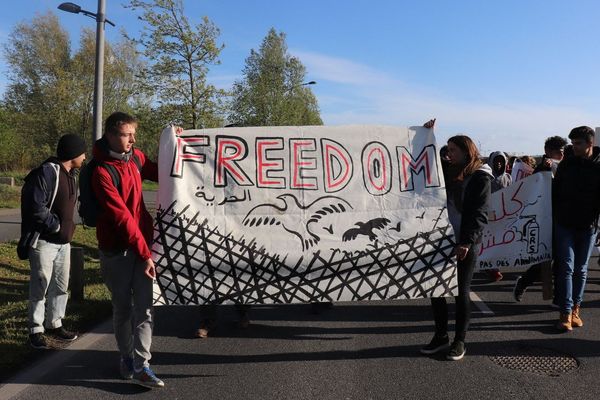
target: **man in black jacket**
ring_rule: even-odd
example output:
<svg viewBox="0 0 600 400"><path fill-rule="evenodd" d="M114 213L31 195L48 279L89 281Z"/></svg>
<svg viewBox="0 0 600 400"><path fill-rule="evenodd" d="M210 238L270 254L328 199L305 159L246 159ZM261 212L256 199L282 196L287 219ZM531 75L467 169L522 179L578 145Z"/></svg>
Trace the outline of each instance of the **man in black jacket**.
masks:
<svg viewBox="0 0 600 400"><path fill-rule="evenodd" d="M77 190L74 173L82 164L85 159L85 143L79 135L67 134L60 138L57 148L57 157L51 157L27 175L21 194L21 214L22 218L21 237L18 247L19 258L29 258L31 270L28 321L30 343L32 347L40 349L48 347L44 332L61 341L74 341L77 335L64 329L62 323L65 313L68 296L67 292L70 269L70 244L75 230L74 211L77 198Z"/></svg>
<svg viewBox="0 0 600 400"><path fill-rule="evenodd" d="M594 130L586 125L573 129L568 136L572 143L573 155L565 158L559 165L553 181L553 202L555 249L557 303L560 309L560 316L557 326L561 331L570 331L574 327L580 327L584 324L580 316L580 308L587 276L587 265L596 237L600 212L600 148L593 146L594 138Z"/></svg>

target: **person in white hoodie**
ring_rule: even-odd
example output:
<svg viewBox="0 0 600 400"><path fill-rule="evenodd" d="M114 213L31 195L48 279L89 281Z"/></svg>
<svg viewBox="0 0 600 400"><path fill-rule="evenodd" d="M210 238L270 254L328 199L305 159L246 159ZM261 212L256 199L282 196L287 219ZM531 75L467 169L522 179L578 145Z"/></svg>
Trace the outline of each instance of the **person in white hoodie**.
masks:
<svg viewBox="0 0 600 400"><path fill-rule="evenodd" d="M507 173L506 169L507 163L507 158L505 154L501 151L496 151L491 153L488 159L488 165L491 167L493 176L494 177L491 184L491 192L493 193L499 190L508 186L512 183L511 175Z"/></svg>
<svg viewBox="0 0 600 400"><path fill-rule="evenodd" d="M495 151L490 154L487 164L488 164L492 171L493 177L491 184L491 193L493 193L508 186L512 183L511 175L507 171L507 158L504 152L500 151ZM490 269L486 271L491 281L499 281L503 279L502 273L497 269Z"/></svg>

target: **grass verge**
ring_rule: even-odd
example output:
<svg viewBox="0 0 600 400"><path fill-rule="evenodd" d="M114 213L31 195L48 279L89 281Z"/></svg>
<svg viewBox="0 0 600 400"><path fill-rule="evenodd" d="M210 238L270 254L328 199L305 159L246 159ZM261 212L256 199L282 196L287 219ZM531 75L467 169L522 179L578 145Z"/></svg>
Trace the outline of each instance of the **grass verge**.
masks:
<svg viewBox="0 0 600 400"><path fill-rule="evenodd" d="M142 183L142 189L145 191L158 191L159 184L156 182L145 180Z"/></svg>
<svg viewBox="0 0 600 400"><path fill-rule="evenodd" d="M0 243L0 355L0 381L4 380L48 352L32 349L28 342L27 317L29 279L29 264L27 260L23 261L16 256L16 242ZM111 312L110 295L102 280L99 265L95 229L84 229L78 226L71 246L83 247L85 257L84 274L85 284L83 301L79 303L69 301L64 324L67 328L81 333L87 331L110 316Z"/></svg>
<svg viewBox="0 0 600 400"><path fill-rule="evenodd" d="M9 186L11 185L0 184L0 208L20 208L20 201L21 187L17 186Z"/></svg>

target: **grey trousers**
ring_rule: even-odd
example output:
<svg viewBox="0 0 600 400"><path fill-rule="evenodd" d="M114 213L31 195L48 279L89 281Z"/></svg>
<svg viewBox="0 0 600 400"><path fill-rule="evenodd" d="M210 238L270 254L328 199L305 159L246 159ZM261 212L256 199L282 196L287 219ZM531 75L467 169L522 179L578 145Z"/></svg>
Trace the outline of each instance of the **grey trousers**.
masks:
<svg viewBox="0 0 600 400"><path fill-rule="evenodd" d="M100 261L102 274L105 282L111 294L113 310L113 325L118 349L123 359L133 358L135 370L139 370L148 365L151 358L150 348L152 342L153 320L153 281L144 274L143 263L132 249L120 252L100 252Z"/></svg>

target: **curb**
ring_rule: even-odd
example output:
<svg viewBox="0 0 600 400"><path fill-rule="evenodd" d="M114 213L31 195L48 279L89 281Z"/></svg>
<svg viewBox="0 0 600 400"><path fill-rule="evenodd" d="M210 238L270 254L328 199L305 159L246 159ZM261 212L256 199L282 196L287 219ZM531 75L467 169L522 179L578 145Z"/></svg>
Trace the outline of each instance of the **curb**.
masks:
<svg viewBox="0 0 600 400"><path fill-rule="evenodd" d="M41 380L45 375L53 371L71 358L79 351L88 349L94 345L100 340L112 334L102 332L112 331L112 318L101 323L72 343L61 350L57 351L33 365L27 368L6 380L7 383L0 383L0 399L7 400L19 394L30 386L35 384Z"/></svg>

